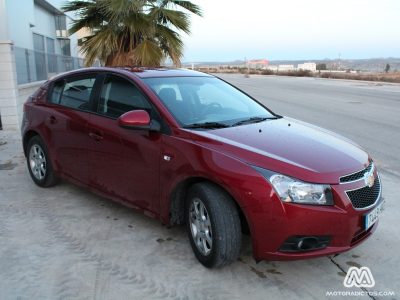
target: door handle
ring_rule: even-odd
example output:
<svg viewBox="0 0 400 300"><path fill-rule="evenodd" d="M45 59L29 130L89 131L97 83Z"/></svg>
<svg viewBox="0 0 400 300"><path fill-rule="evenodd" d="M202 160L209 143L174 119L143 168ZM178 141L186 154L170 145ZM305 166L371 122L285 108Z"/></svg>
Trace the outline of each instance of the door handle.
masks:
<svg viewBox="0 0 400 300"><path fill-rule="evenodd" d="M56 117L52 116L50 116L49 119L50 124L56 124L57 122L57 121Z"/></svg>
<svg viewBox="0 0 400 300"><path fill-rule="evenodd" d="M93 132L89 132L89 137L95 140L96 141L101 141L103 138L104 137L100 134L98 134Z"/></svg>

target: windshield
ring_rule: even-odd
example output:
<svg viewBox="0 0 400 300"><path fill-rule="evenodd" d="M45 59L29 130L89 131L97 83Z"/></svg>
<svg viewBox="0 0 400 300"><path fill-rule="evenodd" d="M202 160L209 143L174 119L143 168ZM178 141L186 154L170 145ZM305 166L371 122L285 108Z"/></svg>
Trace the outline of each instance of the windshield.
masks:
<svg viewBox="0 0 400 300"><path fill-rule="evenodd" d="M147 78L143 79L158 96L164 104L173 115L181 126L185 127L200 128L202 124L211 125L207 128L218 128L245 124L247 120L260 121L271 118L276 118L268 110L249 97L225 82L215 77L165 77L161 78Z"/></svg>

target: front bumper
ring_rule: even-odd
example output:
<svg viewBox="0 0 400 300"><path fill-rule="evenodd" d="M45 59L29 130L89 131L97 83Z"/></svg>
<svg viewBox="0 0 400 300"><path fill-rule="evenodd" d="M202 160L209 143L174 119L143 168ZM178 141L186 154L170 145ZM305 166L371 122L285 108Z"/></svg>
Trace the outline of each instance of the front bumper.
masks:
<svg viewBox="0 0 400 300"><path fill-rule="evenodd" d="M287 208L286 212L294 218L291 221L287 220L285 225L279 224L272 225L265 229L263 236L267 238L257 239L254 254L256 260L296 260L336 254L346 251L356 246L365 240L375 231L379 221L373 225L367 230L364 229L364 221L363 214L350 215L342 211L333 212L312 210L308 208L306 213L305 211L303 216L299 216L298 208L295 213L292 208ZM309 236L327 236L331 237L329 245L325 248L318 250L314 250L294 252L288 252L280 251L281 247L288 238L296 235Z"/></svg>
<svg viewBox="0 0 400 300"><path fill-rule="evenodd" d="M254 256L256 260L297 260L329 255L340 253L348 250L356 246L365 240L376 230L378 223L376 223L365 231L365 216L383 201L380 197L373 206L363 210L355 209L347 196L346 191L362 187L363 182L352 182L354 183L333 185L332 188L335 204L334 206L302 205L282 202L271 188L268 201L260 201L258 207L247 208L247 215L250 225L252 235ZM329 236L330 240L328 246L318 250L296 251L282 251L282 245L289 239L296 236Z"/></svg>

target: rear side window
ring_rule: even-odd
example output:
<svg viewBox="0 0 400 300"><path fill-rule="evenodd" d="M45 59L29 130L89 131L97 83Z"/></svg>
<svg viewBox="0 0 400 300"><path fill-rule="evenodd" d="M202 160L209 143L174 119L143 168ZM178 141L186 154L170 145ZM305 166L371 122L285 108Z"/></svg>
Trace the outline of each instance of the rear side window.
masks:
<svg viewBox="0 0 400 300"><path fill-rule="evenodd" d="M64 87L64 80L62 80L54 83L50 97L50 102L56 104L60 104L62 92Z"/></svg>
<svg viewBox="0 0 400 300"><path fill-rule="evenodd" d="M52 92L50 96L50 102L64 106L82 110L89 110L90 108L89 104L91 95L95 81L96 77L95 75L91 75L93 76L83 78L75 79L64 80L56 82L53 86Z"/></svg>
<svg viewBox="0 0 400 300"><path fill-rule="evenodd" d="M144 96L134 84L123 78L112 75L108 75L105 80L102 89L98 109L98 113L112 118L117 118L121 115L129 111L136 110L145 110L151 113L151 106Z"/></svg>

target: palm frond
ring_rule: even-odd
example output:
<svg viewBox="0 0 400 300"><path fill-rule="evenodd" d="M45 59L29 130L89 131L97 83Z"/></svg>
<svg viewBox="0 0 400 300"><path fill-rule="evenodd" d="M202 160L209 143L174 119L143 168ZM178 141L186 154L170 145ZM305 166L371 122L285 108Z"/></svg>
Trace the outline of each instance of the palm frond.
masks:
<svg viewBox="0 0 400 300"><path fill-rule="evenodd" d="M76 12L82 9L84 9L91 5L96 5L96 1L94 0L86 0L88 1L82 0L72 0L74 1L70 1L66 2L62 7L61 5L61 10L65 12L70 12L74 11Z"/></svg>
<svg viewBox="0 0 400 300"><path fill-rule="evenodd" d="M136 1L128 0L98 0L97 5L100 10L105 14L110 22L119 22L126 17L134 13L139 13L143 6L146 1L142 0L134 0Z"/></svg>
<svg viewBox="0 0 400 300"><path fill-rule="evenodd" d="M171 25L180 30L188 34L190 33L190 22L188 16L184 13L180 11L165 8L161 7L153 7L150 11L150 15L155 17L158 22L164 25Z"/></svg>
<svg viewBox="0 0 400 300"><path fill-rule="evenodd" d="M163 58L163 53L159 46L154 42L150 40L143 40L132 52L132 59L134 63L134 64L144 66L159 66L161 61Z"/></svg>
<svg viewBox="0 0 400 300"><path fill-rule="evenodd" d="M203 16L203 13L201 7L189 1L175 0L168 0L168 2L172 3L177 6L181 7L190 12L194 14L199 16Z"/></svg>
<svg viewBox="0 0 400 300"><path fill-rule="evenodd" d="M69 34L73 34L84 28L88 28L92 31L97 31L95 30L99 29L103 22L101 18L100 19L98 15L92 15L87 17L72 21L71 26L69 29Z"/></svg>
<svg viewBox="0 0 400 300"><path fill-rule="evenodd" d="M183 42L180 38L179 34L171 29L165 26L161 25L157 25L156 37L160 46L160 47L163 52L165 57L170 57L172 61L175 66L180 66L181 64L180 58L183 56Z"/></svg>
<svg viewBox="0 0 400 300"><path fill-rule="evenodd" d="M81 51L85 55L87 65L91 65L98 59L107 65L127 65L131 64L147 66L158 66L165 57L170 57L175 65L180 65L180 60L183 55L183 44L179 32L190 33L190 23L189 14L193 14L201 16L202 12L199 6L188 1L178 0L72 0L62 7L64 11L75 12L78 18L69 29L70 33L75 33L84 28L92 34L82 42Z"/></svg>
<svg viewBox="0 0 400 300"><path fill-rule="evenodd" d="M150 36L154 34L154 30L153 21L148 15L139 13L134 13L126 17L123 21L124 26L128 31L129 29L130 34L135 35L146 36Z"/></svg>
<svg viewBox="0 0 400 300"><path fill-rule="evenodd" d="M118 51L118 37L114 33L112 29L105 27L105 28L97 32L86 41L84 43L81 48L83 53L86 57L88 65L92 65L96 57L103 62L107 61L107 57L113 53Z"/></svg>

